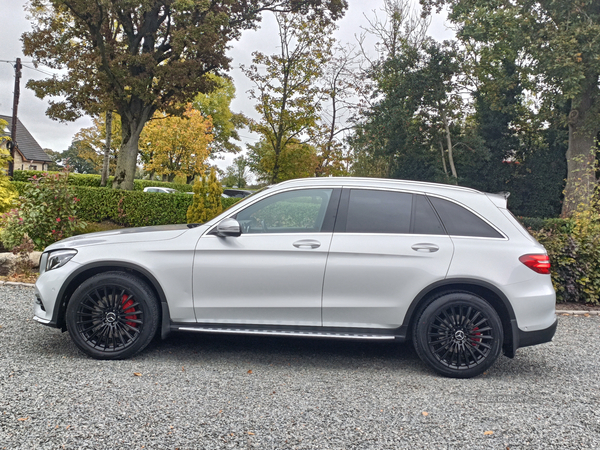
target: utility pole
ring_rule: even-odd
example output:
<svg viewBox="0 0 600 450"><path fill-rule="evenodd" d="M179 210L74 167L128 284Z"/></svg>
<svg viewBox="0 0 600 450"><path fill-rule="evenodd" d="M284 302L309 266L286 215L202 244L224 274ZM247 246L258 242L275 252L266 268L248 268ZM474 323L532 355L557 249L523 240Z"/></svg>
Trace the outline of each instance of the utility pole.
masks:
<svg viewBox="0 0 600 450"><path fill-rule="evenodd" d="M17 146L17 126L18 114L17 116L20 91L20 85L21 71L22 67L20 58L17 57L15 67L15 81L12 116L11 131L10 152L11 160L9 163L8 172L8 176L11 177L13 176L14 166L14 150Z"/></svg>

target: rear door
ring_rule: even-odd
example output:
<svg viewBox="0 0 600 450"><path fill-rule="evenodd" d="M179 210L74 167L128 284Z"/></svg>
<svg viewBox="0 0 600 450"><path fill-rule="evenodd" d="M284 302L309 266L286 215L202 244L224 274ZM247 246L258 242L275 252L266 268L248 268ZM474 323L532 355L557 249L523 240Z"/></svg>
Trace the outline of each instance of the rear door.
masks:
<svg viewBox="0 0 600 450"><path fill-rule="evenodd" d="M435 281L445 278L453 255L453 244L426 196L408 192L374 189L353 189L343 191L326 269L323 294L323 326L343 327L395 328L401 325L405 314L411 302L420 291Z"/></svg>

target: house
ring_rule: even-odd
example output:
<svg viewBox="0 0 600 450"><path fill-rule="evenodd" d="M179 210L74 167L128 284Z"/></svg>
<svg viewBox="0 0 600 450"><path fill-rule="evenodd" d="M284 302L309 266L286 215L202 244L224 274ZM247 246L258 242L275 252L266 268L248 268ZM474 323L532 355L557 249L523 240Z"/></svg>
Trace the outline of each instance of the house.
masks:
<svg viewBox="0 0 600 450"><path fill-rule="evenodd" d="M37 141L33 137L20 120L17 120L16 140L17 146L14 150L14 170L47 170L52 160L44 151ZM0 115L0 119L8 122L7 133L10 135L12 120L12 116Z"/></svg>

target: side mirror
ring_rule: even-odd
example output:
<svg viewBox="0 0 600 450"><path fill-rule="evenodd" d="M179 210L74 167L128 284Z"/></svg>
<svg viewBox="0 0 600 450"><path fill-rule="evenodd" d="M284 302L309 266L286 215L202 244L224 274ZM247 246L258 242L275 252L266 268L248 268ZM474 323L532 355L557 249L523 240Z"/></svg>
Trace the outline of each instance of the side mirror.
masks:
<svg viewBox="0 0 600 450"><path fill-rule="evenodd" d="M241 228L239 223L236 219L230 218L226 218L217 225L216 230L218 236L223 237L229 236L236 237L241 235Z"/></svg>

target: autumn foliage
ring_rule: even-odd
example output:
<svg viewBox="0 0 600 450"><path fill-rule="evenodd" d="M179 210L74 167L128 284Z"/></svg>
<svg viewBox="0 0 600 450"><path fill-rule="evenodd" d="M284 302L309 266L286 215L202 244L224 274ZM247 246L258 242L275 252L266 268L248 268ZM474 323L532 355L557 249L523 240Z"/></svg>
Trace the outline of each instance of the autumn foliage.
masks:
<svg viewBox="0 0 600 450"><path fill-rule="evenodd" d="M223 190L217 178L215 169L211 168L210 174L207 181L206 176L199 177L196 181L193 188L194 194L193 203L189 208L187 212L187 219L188 223L203 223L213 218L222 212L222 206L221 195Z"/></svg>
<svg viewBox="0 0 600 450"><path fill-rule="evenodd" d="M157 112L149 123L145 127L140 140L141 151L145 170L154 174L162 176L165 181L172 181L177 176L185 176L189 182L196 176L203 173L205 168L205 162L210 153L209 144L213 141L212 128L212 118L204 116L189 103L183 117L168 116L164 113Z"/></svg>

